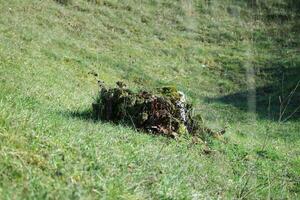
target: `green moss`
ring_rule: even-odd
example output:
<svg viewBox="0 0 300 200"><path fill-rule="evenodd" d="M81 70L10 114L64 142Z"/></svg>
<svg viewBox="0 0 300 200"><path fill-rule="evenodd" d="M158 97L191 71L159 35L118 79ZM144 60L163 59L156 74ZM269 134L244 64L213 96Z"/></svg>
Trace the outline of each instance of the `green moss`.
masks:
<svg viewBox="0 0 300 200"><path fill-rule="evenodd" d="M185 125L183 124L185 123L180 123L179 126L178 131L177 131L180 136L185 135L189 134L188 133L188 131Z"/></svg>
<svg viewBox="0 0 300 200"><path fill-rule="evenodd" d="M161 94L165 97L166 97L174 101L176 101L180 99L180 95L179 92L175 86L165 86L161 88L158 88L158 90L160 93Z"/></svg>

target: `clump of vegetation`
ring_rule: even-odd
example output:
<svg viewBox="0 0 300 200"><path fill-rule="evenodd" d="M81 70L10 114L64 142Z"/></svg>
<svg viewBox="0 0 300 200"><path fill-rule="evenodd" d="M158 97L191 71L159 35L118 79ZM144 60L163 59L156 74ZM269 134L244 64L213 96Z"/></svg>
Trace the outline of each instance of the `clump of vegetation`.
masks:
<svg viewBox="0 0 300 200"><path fill-rule="evenodd" d="M187 102L184 94L176 89L176 87L170 86L159 88L154 92L143 91L135 92L127 88L125 84L121 82L117 82L117 87L113 88L108 88L103 85L105 84L100 84L100 91L95 103L93 103L93 113L96 118L103 120L112 121L117 123L122 122L131 125L138 130L149 132L154 134L158 134L168 136L175 138L182 135L187 134L204 138L205 133L213 135L220 134L214 132L208 128L204 127L200 115L192 116L192 105Z"/></svg>

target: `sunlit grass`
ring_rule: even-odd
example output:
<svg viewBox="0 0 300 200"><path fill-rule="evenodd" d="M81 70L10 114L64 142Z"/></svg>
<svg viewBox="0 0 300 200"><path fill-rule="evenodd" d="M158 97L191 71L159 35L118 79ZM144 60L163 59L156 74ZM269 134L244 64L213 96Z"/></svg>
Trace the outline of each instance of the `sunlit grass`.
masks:
<svg viewBox="0 0 300 200"><path fill-rule="evenodd" d="M51 0L44 1L32 0L0 0L0 190L0 199L165 199L243 198L256 199L296 199L299 195L299 131L299 118L295 117L285 123L277 123L278 112L269 119L268 106L259 105L256 113L249 112L240 98L234 98L229 102L213 100L235 93L247 90L247 66L255 71L255 83L258 88L274 84L273 73L282 68L298 72L300 60L298 54L299 34L292 32L294 21L280 24L276 21L265 21L262 15L257 20L251 15L254 11L241 1L225 1L221 3L215 0L210 6L203 1L133 1L94 1L74 0L68 4L61 4ZM95 78L88 73L94 71L111 87L118 79L135 89L151 89L163 85L174 85L187 94L208 126L216 130L226 127L225 143L215 140L211 141L212 154L206 155L203 151L204 145L197 144L190 138L182 138L178 141L137 132L129 127L94 121L79 114L89 109L98 90ZM294 74L286 83L288 93L298 78ZM272 102L278 102L278 92L272 95Z"/></svg>

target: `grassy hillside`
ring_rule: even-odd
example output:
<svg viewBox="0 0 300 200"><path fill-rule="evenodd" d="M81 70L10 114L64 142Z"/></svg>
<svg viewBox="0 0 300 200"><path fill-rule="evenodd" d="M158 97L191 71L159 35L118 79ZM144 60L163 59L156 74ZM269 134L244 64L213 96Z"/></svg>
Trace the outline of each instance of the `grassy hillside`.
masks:
<svg viewBox="0 0 300 200"><path fill-rule="evenodd" d="M300 113L296 110L300 100L298 82L300 71L299 4L295 1L271 0L266 1L234 0L217 1L195 0L125 0L42 0L0 0L0 199L205 199L298 199L300 194ZM196 107L196 112L202 115L207 126L215 130L227 127L225 138L226 143L213 139L209 144L214 151L208 155L203 152L204 145L195 143L191 138L172 139L141 133L125 126L93 121L88 113L98 90L95 77L89 73L95 73L110 86L120 79L135 89L150 89L165 85L174 85L186 94Z"/></svg>

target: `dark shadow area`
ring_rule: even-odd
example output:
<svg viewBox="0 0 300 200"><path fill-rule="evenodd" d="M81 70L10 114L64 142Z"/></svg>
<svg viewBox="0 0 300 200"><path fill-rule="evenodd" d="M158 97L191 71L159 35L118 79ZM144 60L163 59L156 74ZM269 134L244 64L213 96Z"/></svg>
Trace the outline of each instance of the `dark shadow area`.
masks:
<svg viewBox="0 0 300 200"><path fill-rule="evenodd" d="M85 121L88 121L96 123L100 121L102 122L106 122L110 123L110 121L104 120L101 119L94 114L91 108L86 108L88 109L80 110L76 110L72 111L72 110L61 111L57 113L65 117L70 118L77 119Z"/></svg>
<svg viewBox="0 0 300 200"><path fill-rule="evenodd" d="M66 117L74 118L82 120L91 121L96 122L101 120L94 116L94 115L90 109L85 109L87 110L83 110L79 111L80 110L74 111L68 111L60 112L58 113Z"/></svg>
<svg viewBox="0 0 300 200"><path fill-rule="evenodd" d="M232 105L238 108L243 111L248 112L256 112L260 118L268 119L276 121L300 120L300 67L288 68L278 67L276 68L271 68L259 71L262 74L266 74L272 82L271 84L266 86L253 88L235 93L215 98L206 98L206 102L210 103L213 102L220 102Z"/></svg>

